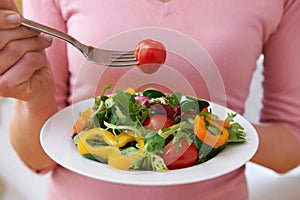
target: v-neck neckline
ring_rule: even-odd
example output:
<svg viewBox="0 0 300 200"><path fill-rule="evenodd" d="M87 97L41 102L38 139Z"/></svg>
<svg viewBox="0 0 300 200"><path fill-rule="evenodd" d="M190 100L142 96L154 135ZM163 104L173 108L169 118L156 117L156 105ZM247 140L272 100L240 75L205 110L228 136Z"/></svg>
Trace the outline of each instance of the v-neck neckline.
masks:
<svg viewBox="0 0 300 200"><path fill-rule="evenodd" d="M192 1L190 0L172 0L165 2L158 0L143 0L149 5L155 9L159 10L165 14L169 14L168 13L173 11L179 8L181 9L185 7L188 4L186 3Z"/></svg>

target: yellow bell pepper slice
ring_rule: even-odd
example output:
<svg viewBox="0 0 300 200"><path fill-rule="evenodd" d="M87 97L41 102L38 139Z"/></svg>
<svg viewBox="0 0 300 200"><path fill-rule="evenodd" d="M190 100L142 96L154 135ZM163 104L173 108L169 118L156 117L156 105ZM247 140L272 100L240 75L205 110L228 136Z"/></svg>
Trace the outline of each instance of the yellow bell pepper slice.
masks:
<svg viewBox="0 0 300 200"><path fill-rule="evenodd" d="M128 88L124 91L127 92L132 95L133 95L137 92L132 88Z"/></svg>
<svg viewBox="0 0 300 200"><path fill-rule="evenodd" d="M82 155L87 154L93 154L108 160L108 165L111 167L122 170L128 170L133 165L132 163L133 159L138 157L142 152L144 144L144 138L136 138L124 132L118 135L119 136L114 136L113 134L106 130L99 128L94 128L85 132L80 135L78 140L77 147L78 152ZM125 146L128 142L135 141L139 144L140 150L137 155L129 156L125 156L121 154L119 147ZM104 142L110 146L94 146L88 143L87 140L93 140L93 139L97 140L98 139L103 139Z"/></svg>

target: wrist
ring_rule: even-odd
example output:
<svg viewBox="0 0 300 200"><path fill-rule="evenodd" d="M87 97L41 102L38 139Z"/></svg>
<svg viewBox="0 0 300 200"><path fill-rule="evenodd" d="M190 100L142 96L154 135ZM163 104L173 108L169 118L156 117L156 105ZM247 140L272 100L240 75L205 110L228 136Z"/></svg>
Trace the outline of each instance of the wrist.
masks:
<svg viewBox="0 0 300 200"><path fill-rule="evenodd" d="M34 118L42 120L46 120L47 119L51 116L58 111L57 105L54 97L50 97L50 98L41 99L32 101L25 101L17 100L16 99L14 108L15 107L14 111L17 112L27 118Z"/></svg>

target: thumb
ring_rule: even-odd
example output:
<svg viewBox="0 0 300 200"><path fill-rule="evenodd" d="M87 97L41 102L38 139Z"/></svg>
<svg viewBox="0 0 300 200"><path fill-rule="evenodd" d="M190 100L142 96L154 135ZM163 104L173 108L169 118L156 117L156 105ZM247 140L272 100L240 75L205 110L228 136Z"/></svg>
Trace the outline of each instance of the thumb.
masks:
<svg viewBox="0 0 300 200"><path fill-rule="evenodd" d="M10 29L15 28L19 26L22 20L22 16L17 12L9 10L0 10L0 30L3 29Z"/></svg>

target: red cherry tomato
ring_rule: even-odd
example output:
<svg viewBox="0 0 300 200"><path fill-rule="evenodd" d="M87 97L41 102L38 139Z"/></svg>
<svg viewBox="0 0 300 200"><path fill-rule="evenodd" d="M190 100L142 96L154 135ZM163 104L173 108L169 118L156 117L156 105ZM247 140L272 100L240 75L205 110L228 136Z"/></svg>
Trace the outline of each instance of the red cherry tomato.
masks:
<svg viewBox="0 0 300 200"><path fill-rule="evenodd" d="M163 44L157 41L151 40L152 39L147 39L138 43L135 50L135 57L138 63L138 67L144 72L147 73L152 73L154 72L165 62L166 58L166 50Z"/></svg>
<svg viewBox="0 0 300 200"><path fill-rule="evenodd" d="M198 157L198 151L194 144L193 143L189 144L188 143L186 139L182 138L180 142L181 142L181 146L177 149L177 145L178 145L175 141L175 143L170 142L164 147L162 157L168 169L172 170L173 169L179 169L189 167L194 165Z"/></svg>
<svg viewBox="0 0 300 200"><path fill-rule="evenodd" d="M146 119L143 125L146 127L149 127L150 130L157 130L166 128L171 126L175 123L173 121L166 116L164 115L154 115Z"/></svg>
<svg viewBox="0 0 300 200"><path fill-rule="evenodd" d="M205 109L204 107L202 111L204 112L208 112L208 108L206 107Z"/></svg>

